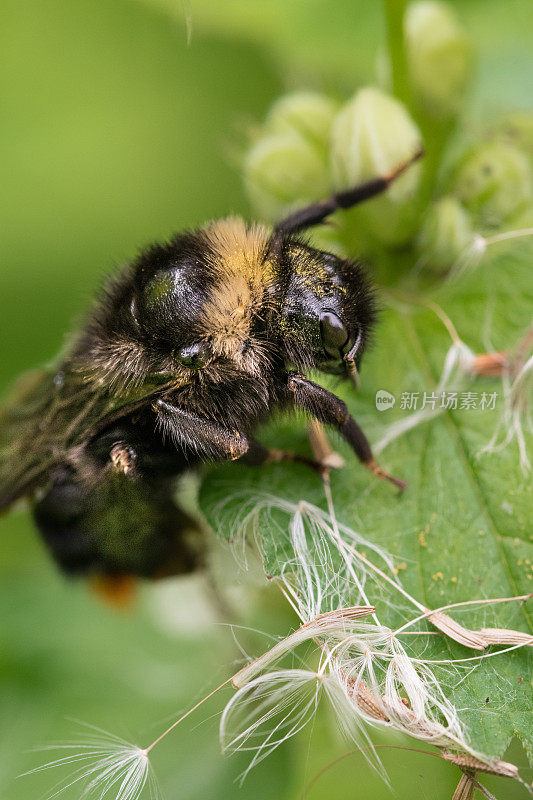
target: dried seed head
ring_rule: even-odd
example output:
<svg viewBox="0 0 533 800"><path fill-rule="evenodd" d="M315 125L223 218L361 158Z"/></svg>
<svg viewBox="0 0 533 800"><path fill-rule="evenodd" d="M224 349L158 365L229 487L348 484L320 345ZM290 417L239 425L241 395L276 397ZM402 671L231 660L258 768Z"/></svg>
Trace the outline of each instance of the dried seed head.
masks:
<svg viewBox="0 0 533 800"><path fill-rule="evenodd" d="M451 752L444 749L441 752L444 759L464 769L475 771L481 771L490 774L500 775L505 777L518 778L518 769L514 764L497 759L490 759L485 762L469 754Z"/></svg>
<svg viewBox="0 0 533 800"><path fill-rule="evenodd" d="M352 699L357 706L363 710L366 714L372 718L385 722L389 722L389 717L384 708L382 701L375 696L370 690L366 682L361 678L356 680L350 679L347 680L347 685Z"/></svg>
<svg viewBox="0 0 533 800"><path fill-rule="evenodd" d="M429 741L433 740L436 735L436 731L430 724L426 718L417 716L403 701L401 697L389 697L383 694L382 701L390 716L393 720L403 726L412 735L424 740Z"/></svg>
<svg viewBox="0 0 533 800"><path fill-rule="evenodd" d="M347 623L375 613L375 607L371 606L352 606L328 612L324 612L320 614L312 620L301 627L306 628L310 626L316 626L323 629L328 633L332 628L336 628L343 622Z"/></svg>
<svg viewBox="0 0 533 800"><path fill-rule="evenodd" d="M480 454L497 452L508 446L514 439L517 443L519 452L519 461L523 472L527 473L531 468L527 445L527 433L533 432L533 420L531 414L531 391L533 387L533 329L530 329L520 343L515 353L511 356L509 368L503 372L502 377L504 407L491 440L480 450Z"/></svg>
<svg viewBox="0 0 533 800"><path fill-rule="evenodd" d="M75 767L70 775L57 783L49 798L58 796L72 787L77 797L113 797L117 800L138 800L146 786L152 799L157 800L160 796L152 769L147 750L91 725L80 723L90 731L90 737L81 739L65 745L50 746L44 749L62 751L66 754L26 773L28 775L50 769L71 766Z"/></svg>
<svg viewBox="0 0 533 800"><path fill-rule="evenodd" d="M528 646L533 646L533 635L528 634L523 632L500 628L481 628L480 633L487 642L487 644L504 645L515 645L522 644Z"/></svg>
<svg viewBox="0 0 533 800"><path fill-rule="evenodd" d="M459 783L454 792L452 800L472 800L474 796L477 787L472 775L468 773L464 773L461 777Z"/></svg>
<svg viewBox="0 0 533 800"><path fill-rule="evenodd" d="M461 644L472 649L481 650L485 649L489 643L482 634L466 628L457 622L447 614L443 612L434 612L428 615L429 621L442 632L449 637Z"/></svg>
<svg viewBox="0 0 533 800"><path fill-rule="evenodd" d="M469 368L469 372L474 376L491 377L500 377L509 367L509 357L507 353L503 352L490 352L476 355L473 360Z"/></svg>
<svg viewBox="0 0 533 800"><path fill-rule="evenodd" d="M324 636L347 635L350 629L350 625L357 620L375 612L375 608L371 606L354 606L323 613L304 624L297 630L277 643L274 647L241 669L232 679L232 683L235 688L241 688L247 684L260 673L280 659L286 653L292 650L304 641Z"/></svg>

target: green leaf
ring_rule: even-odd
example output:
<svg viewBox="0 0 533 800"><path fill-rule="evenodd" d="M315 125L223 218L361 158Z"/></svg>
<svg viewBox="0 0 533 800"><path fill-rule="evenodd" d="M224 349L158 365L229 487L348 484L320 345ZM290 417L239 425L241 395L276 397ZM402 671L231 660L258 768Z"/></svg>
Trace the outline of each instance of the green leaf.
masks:
<svg viewBox="0 0 533 800"><path fill-rule="evenodd" d="M342 444L336 443L348 463L331 477L336 516L344 523L394 555L403 587L416 599L431 609L456 602L521 595L532 590L533 539L530 528L533 494L530 477L520 470L516 441L496 453L478 455L491 438L504 405L500 379L468 379L460 390L499 394L495 409L446 411L412 429L385 448L380 458L386 468L408 481L408 490L399 498L389 486L371 478ZM530 276L532 249L524 248L485 259L475 270L429 294L391 306L386 296L376 344L363 365L362 388L357 394L347 386L330 386L343 397L373 443L380 439L392 421L405 418L409 412L400 408L401 392L432 392L436 387L451 339L440 318L425 304L429 299L440 306L452 321L464 343L476 353L514 348L530 325L533 291ZM533 708L529 678L532 655L524 649L462 663L457 669L434 666L449 698L455 705L473 747L489 756L502 756L513 734L526 744L533 740ZM274 465L258 469L233 464L212 471L202 486L200 504L211 524L224 536L230 536L243 503L258 491L296 502L302 499L326 508L322 481L310 471L296 465ZM531 611L517 601L491 606L475 606L449 613L469 628L500 627L531 632ZM442 636L412 637L412 654L433 660L474 657L479 654ZM277 446L308 452L304 421L281 421L260 433L260 438ZM264 517L265 543L272 542L264 555L266 572L276 574L286 557L287 524L275 527ZM394 629L405 617L405 604L396 609L400 595L391 587L369 600L376 604L382 622ZM383 388L397 397L395 408L384 411L376 410L375 393Z"/></svg>

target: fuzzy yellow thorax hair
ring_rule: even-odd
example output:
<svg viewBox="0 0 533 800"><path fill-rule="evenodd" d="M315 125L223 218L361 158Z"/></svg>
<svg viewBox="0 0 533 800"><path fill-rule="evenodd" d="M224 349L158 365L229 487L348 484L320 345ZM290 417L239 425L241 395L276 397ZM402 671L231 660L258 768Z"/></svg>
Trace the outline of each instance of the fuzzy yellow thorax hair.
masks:
<svg viewBox="0 0 533 800"><path fill-rule="evenodd" d="M253 313L260 310L264 297L265 282L269 280L271 269L265 257L270 231L266 227L256 224L248 226L242 218L232 217L209 224L206 234L212 253L211 257L214 285L205 307L205 329L216 352L229 356L233 355L240 345L249 338Z"/></svg>

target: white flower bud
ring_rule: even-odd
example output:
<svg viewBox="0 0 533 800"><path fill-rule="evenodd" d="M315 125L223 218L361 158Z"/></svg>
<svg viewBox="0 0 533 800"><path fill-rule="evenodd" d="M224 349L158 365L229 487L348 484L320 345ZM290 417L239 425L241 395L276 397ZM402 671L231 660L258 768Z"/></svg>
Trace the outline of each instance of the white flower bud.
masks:
<svg viewBox="0 0 533 800"><path fill-rule="evenodd" d="M417 246L421 253L424 265L428 270L440 272L448 270L458 264L472 246L475 238L475 234L469 213L464 209L456 198L447 196L434 203L428 210L424 217L422 225L417 241Z"/></svg>
<svg viewBox="0 0 533 800"><path fill-rule="evenodd" d="M353 99L344 106L335 119L331 135L331 165L334 184L339 189L347 188L365 180L386 174L402 163L410 159L422 145L420 132L403 105L397 100L377 88L365 88L358 91ZM375 238L388 244L400 244L408 240L411 234L415 217L412 201L419 184L420 176L420 164L414 164L392 184L385 194L361 205L352 218L368 229Z"/></svg>
<svg viewBox="0 0 533 800"><path fill-rule="evenodd" d="M435 0L423 0L409 4L405 17L405 32L407 56L411 79L415 93L425 110L434 116L445 118L456 114L460 109L471 71L472 56L470 43L452 7L446 3Z"/></svg>
<svg viewBox="0 0 533 800"><path fill-rule="evenodd" d="M285 95L275 102L270 110L266 120L266 131L273 134L295 132L299 134L311 144L316 145L321 151L325 152L329 144L329 138L333 120L338 110L338 104L328 96L313 92L305 92L301 91Z"/></svg>
<svg viewBox="0 0 533 800"><path fill-rule="evenodd" d="M262 219L272 222L277 221L290 210L328 196L331 190L328 170L325 158L314 145L295 132L275 134L261 138L252 147L244 160L244 176L247 192L255 211Z"/></svg>
<svg viewBox="0 0 533 800"><path fill-rule="evenodd" d="M533 112L527 111L517 111L506 117L496 128L496 136L506 143L516 147L527 155L533 168Z"/></svg>
<svg viewBox="0 0 533 800"><path fill-rule="evenodd" d="M478 224L482 227L497 227L517 213L530 202L533 194L532 172L527 156L515 148L502 142L488 142L470 152L463 160L457 172L453 188L455 194L474 215Z"/></svg>
<svg viewBox="0 0 533 800"><path fill-rule="evenodd" d="M518 213L513 215L506 221L505 228L511 230L526 229L533 228L533 202L530 201L520 209Z"/></svg>

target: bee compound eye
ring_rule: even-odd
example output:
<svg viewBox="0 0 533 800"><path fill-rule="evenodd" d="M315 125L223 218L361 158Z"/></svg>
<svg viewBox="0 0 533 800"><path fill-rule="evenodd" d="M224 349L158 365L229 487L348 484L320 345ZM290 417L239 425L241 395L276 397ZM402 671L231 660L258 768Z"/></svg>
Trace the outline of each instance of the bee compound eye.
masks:
<svg viewBox="0 0 533 800"><path fill-rule="evenodd" d="M208 363L211 355L206 344L199 342L183 347L177 351L177 358L180 364L190 369L200 369Z"/></svg>
<svg viewBox="0 0 533 800"><path fill-rule="evenodd" d="M322 341L326 349L336 351L341 350L348 340L348 333L339 317L333 311L325 311L320 316L320 328Z"/></svg>

